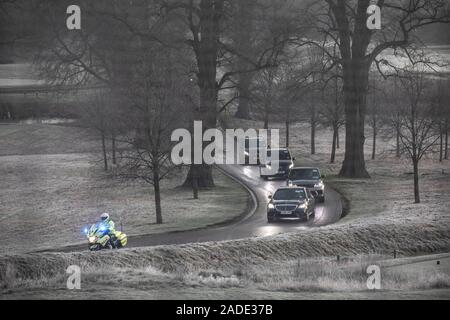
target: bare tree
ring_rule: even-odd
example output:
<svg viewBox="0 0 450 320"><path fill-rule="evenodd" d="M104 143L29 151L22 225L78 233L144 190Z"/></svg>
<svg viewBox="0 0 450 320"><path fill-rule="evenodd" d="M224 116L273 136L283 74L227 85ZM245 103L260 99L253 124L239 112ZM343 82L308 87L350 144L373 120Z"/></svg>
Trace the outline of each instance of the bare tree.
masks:
<svg viewBox="0 0 450 320"><path fill-rule="evenodd" d="M178 18L188 27L188 31L181 29L182 43L187 43L192 50L195 61L195 67L192 71L195 76L195 81L199 89L199 104L194 113L194 119L202 121L204 130L216 127L218 114L229 105L231 101L225 102L220 108L218 105L220 93L236 86L235 78L242 74L262 70L273 65L274 57L279 53L280 43L285 43L285 37L276 37L263 49L255 60L247 56L234 47L226 31L230 28L230 20L229 13L233 11L235 2L224 0L168 0L163 2L162 9L166 12L166 16L172 16ZM206 188L214 186L211 166L206 164L192 164L183 186L193 187L195 184L201 188ZM232 62L234 57L245 59L246 63L243 70L233 68L237 65ZM240 68L244 64L238 64Z"/></svg>
<svg viewBox="0 0 450 320"><path fill-rule="evenodd" d="M173 173L175 167L170 158L172 148L171 135L174 129L186 126L186 120L180 114L188 115L192 106L186 104L187 88L187 81L173 68L174 64L170 56L157 58L147 59L147 53L157 53L159 49L150 50L148 47L144 55L140 57L140 62L133 69L133 75L129 89L123 92L129 102L131 111L127 117L122 118L123 127L129 129L117 138L120 143L127 146L118 153L116 174L121 178L132 179L139 179L153 186L155 205L156 223L163 223L161 200L161 181Z"/></svg>
<svg viewBox="0 0 450 320"><path fill-rule="evenodd" d="M305 66L293 57L289 57L284 63L282 67L282 75L279 87L280 87L281 95L279 101L279 109L284 118L286 137L286 147L289 147L290 141L290 123L301 120L301 112L298 112L299 106L299 101L303 101L310 85L309 80L310 73L309 66Z"/></svg>
<svg viewBox="0 0 450 320"><path fill-rule="evenodd" d="M242 70L251 69L252 67L247 60L246 57L255 57L254 33L254 29L256 26L256 13L255 15L256 0L250 0L246 1L238 1L236 5L237 7L235 19L236 23L232 24L235 28L233 31L235 42L235 46L237 51L242 53L242 55L237 57L237 69ZM251 87L254 72L245 72L237 75L237 91L239 95L238 108L235 117L243 119L250 119Z"/></svg>
<svg viewBox="0 0 450 320"><path fill-rule="evenodd" d="M236 66L233 70L253 70L255 62L259 61L264 58L268 67L275 67L280 65L279 59L285 59L284 52L287 48L292 35L304 32L299 29L297 23L299 12L299 3L295 0L248 0L246 1L236 1L231 28L233 31L233 50L235 54ZM250 110L252 103L252 81L257 74L256 71L238 73L236 77L236 87L238 94L238 109L235 116L239 118L249 119L251 115Z"/></svg>
<svg viewBox="0 0 450 320"><path fill-rule="evenodd" d="M434 102L436 106L435 115L437 123L437 128L439 136L439 161L441 162L448 159L448 133L449 129L450 109L449 98L450 100L450 95L448 91L448 87L449 81L441 78L438 80L436 80L437 84L434 97Z"/></svg>
<svg viewBox="0 0 450 320"><path fill-rule="evenodd" d="M372 146L371 159L374 160L376 156L376 152L377 138L379 133L383 128L386 122L386 118L384 116L386 109L386 91L384 86L385 82L381 77L373 76L370 82L368 92L368 104L370 111L368 118L368 124L372 131Z"/></svg>
<svg viewBox="0 0 450 320"><path fill-rule="evenodd" d="M414 179L414 195L415 203L420 203L419 184L419 164L421 159L436 146L436 143L439 138L439 134L434 130L436 126L436 121L433 115L437 106L433 102L430 95L429 82L422 70L414 69L404 72L400 76L400 81L403 92L403 103L398 105L399 110L398 117L395 121L398 121L399 134L401 145L401 151L409 157L412 163Z"/></svg>
<svg viewBox="0 0 450 320"><path fill-rule="evenodd" d="M97 89L90 96L87 104L81 109L80 120L82 124L98 132L100 138L102 159L104 171L108 171L109 165L107 145L107 141L112 123L111 118L109 118L109 111L108 96L109 92L107 90Z"/></svg>
<svg viewBox="0 0 450 320"><path fill-rule="evenodd" d="M447 0L407 0L403 1L383 0L378 1L378 5L381 9L383 20L383 28L379 30L370 30L366 25L368 15L367 10L372 1L368 0L349 1L345 0L330 0L314 1L306 1L309 13L305 15L308 24L315 25L316 35L306 39L298 39L299 44L308 44L321 49L329 59L329 69L333 68L335 64L339 64L342 68L343 87L345 106L346 139L345 156L340 175L347 177L370 177L365 167L364 153L366 102L369 74L370 69L373 64L381 71L381 65L390 65L387 57L380 58L381 54L389 49L393 49L394 55L402 54L411 60L416 60L415 52L418 47L413 45L416 40L415 33L419 28L435 23L450 23L449 4ZM338 59L330 50L330 43L336 44L340 50Z"/></svg>
<svg viewBox="0 0 450 320"><path fill-rule="evenodd" d="M303 120L308 122L310 126L310 138L311 154L315 154L316 129L318 124L320 123L319 114L321 110L322 87L323 57L322 52L313 47L299 47L295 46L294 50L294 54L290 54L284 63L296 66L291 68L291 72L289 89L293 98L297 99L297 110L304 115Z"/></svg>
<svg viewBox="0 0 450 320"><path fill-rule="evenodd" d="M279 93L280 94L278 85L279 81L280 72L277 67L272 67L264 70L258 73L255 77L252 96L255 103L255 112L262 115L264 129L268 129L270 116L274 113L277 102Z"/></svg>
<svg viewBox="0 0 450 320"><path fill-rule="evenodd" d="M323 98L324 103L320 111L320 120L323 125L332 129L333 134L332 139L330 159L330 163L334 163L336 156L336 149L338 148L339 138L339 130L344 124L344 106L342 100L342 85L340 81L339 77L335 77L333 81L329 81L327 86L324 91Z"/></svg>

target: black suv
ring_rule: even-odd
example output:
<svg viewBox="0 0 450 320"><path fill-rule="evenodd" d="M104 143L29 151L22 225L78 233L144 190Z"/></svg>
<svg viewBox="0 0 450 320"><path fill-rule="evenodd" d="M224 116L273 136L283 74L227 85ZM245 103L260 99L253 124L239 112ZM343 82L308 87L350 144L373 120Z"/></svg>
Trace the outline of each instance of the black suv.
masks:
<svg viewBox="0 0 450 320"><path fill-rule="evenodd" d="M306 188L302 187L283 187L278 189L277 189L273 196L269 195L270 200L267 207L267 218L269 223L284 218L296 218L308 221L310 217L315 215L315 202L314 198Z"/></svg>
<svg viewBox="0 0 450 320"><path fill-rule="evenodd" d="M299 186L307 188L315 198L319 201L323 203L325 200L324 184L323 181L324 176L320 174L319 169L314 167L295 167L290 170L287 182L287 186Z"/></svg>
<svg viewBox="0 0 450 320"><path fill-rule="evenodd" d="M281 148L277 149L271 149L267 151L267 161L265 165L260 168L260 176L265 180L266 180L272 177L279 178L279 177L284 178L288 178L289 170L294 167L294 162L292 162L296 159L292 157L290 151L286 148ZM278 159L273 159L272 155L276 153L278 154Z"/></svg>

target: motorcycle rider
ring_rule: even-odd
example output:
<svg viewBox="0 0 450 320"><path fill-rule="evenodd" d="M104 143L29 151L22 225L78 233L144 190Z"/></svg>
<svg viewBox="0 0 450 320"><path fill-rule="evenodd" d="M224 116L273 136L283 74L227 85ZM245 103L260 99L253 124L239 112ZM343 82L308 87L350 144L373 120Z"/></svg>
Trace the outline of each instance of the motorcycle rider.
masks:
<svg viewBox="0 0 450 320"><path fill-rule="evenodd" d="M113 247L116 247L116 241L117 239L115 235L115 224L110 217L109 213L105 213L107 212L103 213L100 216L102 224L108 229L108 234L110 237L110 242Z"/></svg>

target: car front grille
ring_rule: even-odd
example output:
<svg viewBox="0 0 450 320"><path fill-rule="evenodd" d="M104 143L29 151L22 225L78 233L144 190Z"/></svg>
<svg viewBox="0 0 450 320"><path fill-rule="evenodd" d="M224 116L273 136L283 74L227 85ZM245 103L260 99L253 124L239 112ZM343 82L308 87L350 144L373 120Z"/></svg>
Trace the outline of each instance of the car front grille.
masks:
<svg viewBox="0 0 450 320"><path fill-rule="evenodd" d="M307 188L314 188L314 184L297 184L297 186L299 186Z"/></svg>
<svg viewBox="0 0 450 320"><path fill-rule="evenodd" d="M297 205L288 204L285 204L281 205L276 205L275 207L278 211L282 212L283 211L294 211L297 207Z"/></svg>

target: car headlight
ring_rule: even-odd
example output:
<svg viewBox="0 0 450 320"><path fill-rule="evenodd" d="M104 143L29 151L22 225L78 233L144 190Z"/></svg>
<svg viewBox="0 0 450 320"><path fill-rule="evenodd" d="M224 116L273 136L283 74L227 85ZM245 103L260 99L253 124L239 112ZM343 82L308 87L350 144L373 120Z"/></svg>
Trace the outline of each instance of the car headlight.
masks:
<svg viewBox="0 0 450 320"><path fill-rule="evenodd" d="M268 204L268 209L273 209L276 207L271 203Z"/></svg>
<svg viewBox="0 0 450 320"><path fill-rule="evenodd" d="M320 182L316 184L313 186L316 188L323 188L324 186L323 182Z"/></svg>
<svg viewBox="0 0 450 320"><path fill-rule="evenodd" d="M303 203L299 205L298 208L303 209L307 208L306 207L306 205L307 204Z"/></svg>
<svg viewBox="0 0 450 320"><path fill-rule="evenodd" d="M292 163L289 165L289 169L293 168L294 167L294 163Z"/></svg>
<svg viewBox="0 0 450 320"><path fill-rule="evenodd" d="M96 242L96 237L92 236L88 238L88 240L91 244L92 243Z"/></svg>

